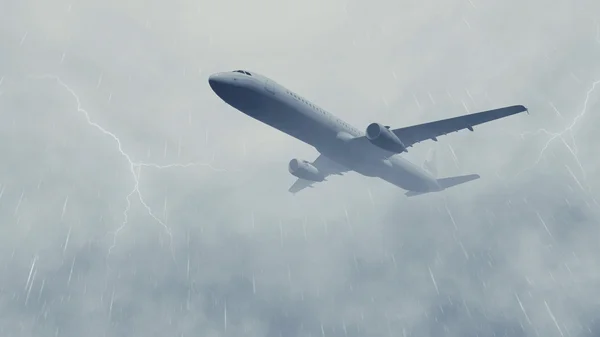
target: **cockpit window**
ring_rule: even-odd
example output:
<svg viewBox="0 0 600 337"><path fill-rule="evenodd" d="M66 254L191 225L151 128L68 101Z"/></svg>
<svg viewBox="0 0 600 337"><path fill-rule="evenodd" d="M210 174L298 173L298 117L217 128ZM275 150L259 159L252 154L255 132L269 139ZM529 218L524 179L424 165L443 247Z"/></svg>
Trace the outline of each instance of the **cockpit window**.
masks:
<svg viewBox="0 0 600 337"><path fill-rule="evenodd" d="M232 72L235 72L240 73L250 76L252 76L249 72L242 70L236 70Z"/></svg>

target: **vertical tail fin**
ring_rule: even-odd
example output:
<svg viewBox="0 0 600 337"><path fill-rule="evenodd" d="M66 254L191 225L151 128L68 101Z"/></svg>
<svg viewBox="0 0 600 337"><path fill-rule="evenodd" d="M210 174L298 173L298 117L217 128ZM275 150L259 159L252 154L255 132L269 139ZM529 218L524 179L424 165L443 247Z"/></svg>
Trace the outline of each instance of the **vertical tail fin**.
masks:
<svg viewBox="0 0 600 337"><path fill-rule="evenodd" d="M436 152L435 148L431 148L428 153L427 157L422 166L424 170L428 171L429 173L435 177L437 177L438 173L437 167Z"/></svg>

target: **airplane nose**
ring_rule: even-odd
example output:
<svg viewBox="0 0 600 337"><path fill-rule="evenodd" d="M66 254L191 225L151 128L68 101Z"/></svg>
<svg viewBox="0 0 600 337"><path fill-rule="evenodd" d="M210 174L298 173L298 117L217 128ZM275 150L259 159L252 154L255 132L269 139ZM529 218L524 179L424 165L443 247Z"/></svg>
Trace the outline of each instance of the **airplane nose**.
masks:
<svg viewBox="0 0 600 337"><path fill-rule="evenodd" d="M213 91L217 92L220 88L222 89L225 84L225 82L222 74L221 73L217 73L209 76L208 82Z"/></svg>
<svg viewBox="0 0 600 337"><path fill-rule="evenodd" d="M239 85L236 80L231 74L227 73L217 73L210 75L208 81L211 88L216 94L222 98L231 96L237 91Z"/></svg>
<svg viewBox="0 0 600 337"><path fill-rule="evenodd" d="M261 102L259 96L255 91L248 87L248 82L240 79L238 75L225 72L223 73L216 73L209 76L208 81L211 88L217 96L229 104L237 108L243 109L253 107Z"/></svg>

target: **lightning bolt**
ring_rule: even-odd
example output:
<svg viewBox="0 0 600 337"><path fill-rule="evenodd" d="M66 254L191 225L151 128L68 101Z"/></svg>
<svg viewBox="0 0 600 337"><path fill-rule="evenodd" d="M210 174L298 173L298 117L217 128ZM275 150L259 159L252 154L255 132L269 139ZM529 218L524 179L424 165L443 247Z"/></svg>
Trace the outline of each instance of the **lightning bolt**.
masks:
<svg viewBox="0 0 600 337"><path fill-rule="evenodd" d="M577 154L578 151L574 133L573 131L575 127L586 114L588 109L589 102L600 81L600 80L597 80L592 83L587 91L580 111L574 118L571 123L566 126L561 132L552 132L546 129L540 129L534 132L527 132L520 135L523 140L527 136L543 134L550 137L539 152L536 160L532 166L517 173L516 176L520 175L527 171L531 170L537 166L544 157L546 152L550 146L555 140L559 139L572 155L582 173L584 179L586 179L586 172ZM595 42L600 43L600 23L596 22L596 31ZM562 120L563 116L553 103L549 102L551 107ZM583 187L575 177L572 171L567 165L566 167L569 173L580 187ZM569 134L572 142L572 147L567 141L565 137L567 133ZM591 192L591 188L589 186L587 192Z"/></svg>
<svg viewBox="0 0 600 337"><path fill-rule="evenodd" d="M171 228L155 214L151 208L146 202L144 197L140 189L140 174L142 168L166 169L173 168L206 167L216 172L239 172L239 170L227 170L215 167L210 164L214 161L214 156L210 163L197 163L195 162L183 164L176 163L164 165L152 163L137 162L133 160L132 156L123 150L122 143L118 136L93 121L89 112L82 107L81 100L78 94L59 77L54 75L47 74L40 76L30 76L30 78L41 80L51 79L66 90L72 96L76 103L77 112L83 114L89 126L92 126L106 136L110 138L116 143L118 152L128 161L129 169L135 185L126 197L126 206L123 212L123 220L120 226L112 233L113 237L113 242L108 251L108 257L117 244L117 239L118 235L128 224L132 198L135 196L145 209L148 215L164 228L170 239L170 249L174 260L174 254L172 245L173 239Z"/></svg>
<svg viewBox="0 0 600 337"><path fill-rule="evenodd" d="M531 132L520 134L523 138L528 135L533 135L544 134L550 137L546 142L540 151L534 164L530 169L533 169L543 158L545 153L549 147L555 140L559 139L568 150L574 158L581 171L585 180L586 172L577 154L577 147L575 143L575 138L573 132L573 130L578 123L586 114L588 110L588 104L596 88L600 84L600 80L597 80L592 83L586 94L581 111L577 114L570 124L565 127L561 132L551 132L545 129L540 129L535 132ZM569 145L565 138L566 133L570 134L573 146Z"/></svg>

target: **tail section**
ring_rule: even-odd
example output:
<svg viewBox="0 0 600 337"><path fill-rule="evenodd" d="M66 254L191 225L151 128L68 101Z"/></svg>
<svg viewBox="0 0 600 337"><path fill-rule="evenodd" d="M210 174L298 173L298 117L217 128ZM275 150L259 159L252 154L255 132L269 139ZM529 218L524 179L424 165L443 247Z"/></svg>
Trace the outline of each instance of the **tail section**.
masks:
<svg viewBox="0 0 600 337"><path fill-rule="evenodd" d="M481 177L477 174L469 174L471 175L457 176L438 179L437 180L437 181L441 188L444 189L468 182L479 178Z"/></svg>
<svg viewBox="0 0 600 337"><path fill-rule="evenodd" d="M439 191L419 192L413 191L409 191L404 194L408 197L412 197L430 193L434 192L438 192L451 187L471 181L481 177L477 174L469 174L471 175L458 176L436 179L441 188Z"/></svg>
<svg viewBox="0 0 600 337"><path fill-rule="evenodd" d="M405 193L405 196L408 197L412 197L417 196L423 194L430 193L428 192L419 192L413 191L409 191Z"/></svg>
<svg viewBox="0 0 600 337"><path fill-rule="evenodd" d="M412 197L430 193L434 192L438 192L454 186L478 179L481 177L477 174L449 177L437 179L436 180L440 188L422 192L413 191L409 191L404 194L408 197ZM428 153L427 158L421 167L436 178L438 173L436 162L436 154L435 149L431 149Z"/></svg>
<svg viewBox="0 0 600 337"><path fill-rule="evenodd" d="M422 168L428 172L435 177L437 177L438 172L437 167L436 153L435 148L433 148L429 150L427 157L422 166Z"/></svg>
<svg viewBox="0 0 600 337"><path fill-rule="evenodd" d="M441 188L438 190L434 190L425 192L409 191L404 194L408 197L412 197L430 193L438 192L454 186L468 182L474 180L481 178L478 174L469 174L471 175L457 176L438 179L436 180Z"/></svg>

